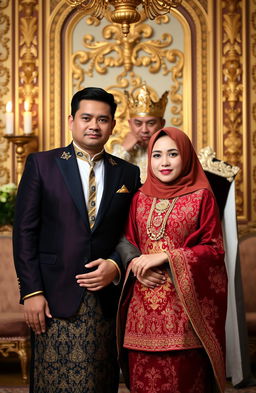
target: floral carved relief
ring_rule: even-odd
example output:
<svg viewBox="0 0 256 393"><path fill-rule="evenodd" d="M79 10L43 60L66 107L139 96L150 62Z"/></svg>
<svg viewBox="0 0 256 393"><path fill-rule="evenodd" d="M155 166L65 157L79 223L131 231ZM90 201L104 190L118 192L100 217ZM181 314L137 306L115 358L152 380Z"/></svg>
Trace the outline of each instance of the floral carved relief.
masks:
<svg viewBox="0 0 256 393"><path fill-rule="evenodd" d="M184 53L180 50L172 48L173 39L171 34L167 33L162 34L161 39L154 39L155 31L147 22L146 16L142 14L142 20L138 23L132 24L128 38L123 35L120 25L114 24L106 25L102 30L102 41L96 41L92 34L84 34L83 41L84 50L78 50L72 54L72 76L75 90L80 89L85 82L87 77L91 77L96 73L105 75L111 67L121 67L122 71L116 77L116 83L108 88L118 98L120 116L125 116L126 110L124 96L122 89L131 87L135 87L142 83L142 77L135 72L135 66L138 73L138 68L147 68L152 75L161 72L163 76L171 75L167 83L171 83L169 98L172 104L171 109L171 113L173 114L172 123L177 126L181 125L183 121L183 103L182 92L184 60ZM156 23L161 24L168 23L170 19L168 15L157 18ZM86 21L89 25L98 25L99 21L92 17L88 17ZM120 106L124 105L123 109Z"/></svg>
<svg viewBox="0 0 256 393"><path fill-rule="evenodd" d="M4 117L5 109L5 105L7 100L7 96L10 92L10 71L6 64L7 60L9 59L10 53L10 40L8 36L10 32L10 18L7 12L8 7L10 7L10 0L5 0L0 2L0 184L4 184L9 182L10 178L10 170L6 167L6 163L8 156L8 151L9 147L7 142L3 136L5 126Z"/></svg>
<svg viewBox="0 0 256 393"><path fill-rule="evenodd" d="M236 179L237 193L237 212L239 216L243 214L243 164L243 151L244 149L242 136L243 116L243 109L242 105L243 89L242 56L242 12L240 0L233 0L232 2L228 1L222 1L223 30L222 50L223 68L223 118L224 128L224 155L226 160L233 165L238 165L241 169Z"/></svg>
<svg viewBox="0 0 256 393"><path fill-rule="evenodd" d="M32 110L33 120L34 125L38 125L38 120L37 116L38 110L38 46L39 42L38 33L38 25L39 21L38 14L38 0L23 0L20 2L19 15L20 22L19 27L20 31L19 38L20 36L19 47L19 91L20 113L23 113L24 109L24 101L28 102L29 110ZM37 134L38 129L34 127L33 130Z"/></svg>

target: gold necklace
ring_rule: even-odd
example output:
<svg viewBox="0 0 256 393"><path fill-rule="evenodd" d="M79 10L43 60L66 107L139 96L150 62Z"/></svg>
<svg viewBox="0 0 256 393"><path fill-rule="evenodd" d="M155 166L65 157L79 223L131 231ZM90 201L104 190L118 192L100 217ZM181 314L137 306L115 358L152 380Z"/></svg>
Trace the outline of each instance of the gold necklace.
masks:
<svg viewBox="0 0 256 393"><path fill-rule="evenodd" d="M156 202L157 198L154 198L151 207L147 222L146 229L147 229L147 233L150 239L155 241L160 239L162 238L164 234L167 221L168 218L178 198L179 197L175 197L171 202L167 199L160 200L157 204ZM153 221L155 226L160 227L159 229L155 230L152 225L152 218L154 210L156 211L158 215L156 217ZM165 214L163 218L162 214L165 213Z"/></svg>

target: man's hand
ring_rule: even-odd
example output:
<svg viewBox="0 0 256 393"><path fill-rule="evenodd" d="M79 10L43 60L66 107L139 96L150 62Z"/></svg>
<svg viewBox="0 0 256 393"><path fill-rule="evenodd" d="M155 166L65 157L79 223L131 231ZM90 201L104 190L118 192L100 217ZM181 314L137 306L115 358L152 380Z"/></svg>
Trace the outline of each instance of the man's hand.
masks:
<svg viewBox="0 0 256 393"><path fill-rule="evenodd" d="M97 269L93 271L88 273L82 274L76 276L77 282L81 287L85 287L91 291L97 291L105 287L111 283L116 277L118 273L118 271L114 264L104 259L100 258L96 260L89 263L84 266L88 268L97 267Z"/></svg>
<svg viewBox="0 0 256 393"><path fill-rule="evenodd" d="M46 332L45 316L49 317L47 318L52 318L48 304L48 303L44 296L40 294L41 295L36 295L28 298L24 300L24 312L25 320L29 327L31 327L33 331L37 334L40 334Z"/></svg>
<svg viewBox="0 0 256 393"><path fill-rule="evenodd" d="M132 150L137 144L139 141L134 134L135 133L129 132L128 132L123 141L122 147L128 152Z"/></svg>

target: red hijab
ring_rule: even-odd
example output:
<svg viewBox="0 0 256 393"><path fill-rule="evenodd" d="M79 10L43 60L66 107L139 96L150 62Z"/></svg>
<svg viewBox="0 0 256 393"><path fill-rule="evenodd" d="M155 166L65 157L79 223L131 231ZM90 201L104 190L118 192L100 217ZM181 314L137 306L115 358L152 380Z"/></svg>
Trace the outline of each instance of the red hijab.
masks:
<svg viewBox="0 0 256 393"><path fill-rule="evenodd" d="M147 177L145 182L140 189L145 195L156 197L162 199L169 199L186 194L191 193L199 189L205 189L212 190L191 142L187 135L182 131L173 127L167 127L169 128L164 128L155 133L150 139L148 147L148 162ZM164 183L157 179L152 170L151 163L151 157L154 144L158 138L165 134L174 140L180 153L182 161L182 170L180 176L170 183Z"/></svg>

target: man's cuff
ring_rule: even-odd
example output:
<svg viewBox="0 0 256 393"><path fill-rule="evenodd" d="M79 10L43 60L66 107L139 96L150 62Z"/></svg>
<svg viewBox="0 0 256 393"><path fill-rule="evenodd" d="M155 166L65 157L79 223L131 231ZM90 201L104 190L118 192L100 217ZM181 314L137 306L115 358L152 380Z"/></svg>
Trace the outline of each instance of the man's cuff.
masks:
<svg viewBox="0 0 256 393"><path fill-rule="evenodd" d="M121 279L121 271L118 265L115 261L111 259L108 259L106 260L114 264L118 272L118 278L115 278L113 281L114 285L118 285Z"/></svg>
<svg viewBox="0 0 256 393"><path fill-rule="evenodd" d="M44 292L41 290L39 291L37 291L26 295L21 299L24 300L28 298L32 297L39 294L41 294Z"/></svg>

